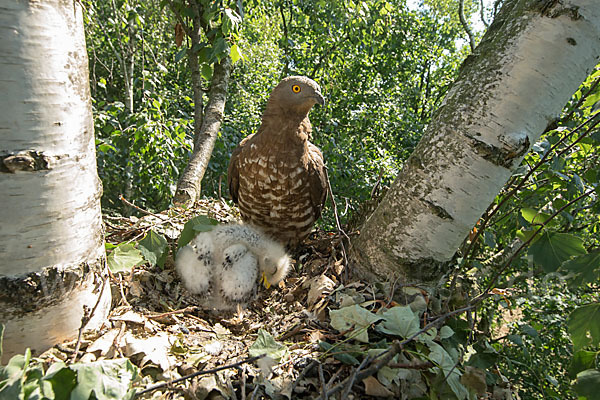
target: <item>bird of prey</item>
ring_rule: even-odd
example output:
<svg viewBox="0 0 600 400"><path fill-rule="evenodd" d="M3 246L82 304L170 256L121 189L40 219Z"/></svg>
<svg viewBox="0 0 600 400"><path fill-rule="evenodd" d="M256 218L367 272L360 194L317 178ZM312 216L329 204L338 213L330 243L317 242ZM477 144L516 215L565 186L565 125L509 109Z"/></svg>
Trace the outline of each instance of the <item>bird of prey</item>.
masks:
<svg viewBox="0 0 600 400"><path fill-rule="evenodd" d="M315 81L303 76L292 76L284 79L272 90L262 117L262 124L256 133L244 138L232 154L228 170L228 179L230 194L239 207L242 219L258 227L278 241L291 249L295 247L309 235L315 222L319 218L327 196L327 178L322 153L310 140L312 128L307 114L315 104L324 105L324 99L319 86Z"/></svg>
<svg viewBox="0 0 600 400"><path fill-rule="evenodd" d="M259 231L247 225L235 224L218 225L212 231L200 233L178 252L175 263L184 285L190 292L199 295L202 305L211 309L223 310L243 307L256 296L257 290L261 282L269 285L278 283L287 275L291 261L281 244L274 242Z"/></svg>

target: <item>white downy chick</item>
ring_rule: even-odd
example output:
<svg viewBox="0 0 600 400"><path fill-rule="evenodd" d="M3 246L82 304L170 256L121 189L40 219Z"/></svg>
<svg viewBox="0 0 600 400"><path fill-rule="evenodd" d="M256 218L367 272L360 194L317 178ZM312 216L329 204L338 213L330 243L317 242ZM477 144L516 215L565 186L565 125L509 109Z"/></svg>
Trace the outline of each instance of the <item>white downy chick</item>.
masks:
<svg viewBox="0 0 600 400"><path fill-rule="evenodd" d="M264 280L267 287L282 280L288 273L291 260L281 245L269 239L263 234L249 226L237 224L228 224L215 227L212 231L201 233L179 251L176 260L176 268L181 277L185 287L192 293L200 295L204 306L216 309L230 309L243 307L256 296L260 281Z"/></svg>

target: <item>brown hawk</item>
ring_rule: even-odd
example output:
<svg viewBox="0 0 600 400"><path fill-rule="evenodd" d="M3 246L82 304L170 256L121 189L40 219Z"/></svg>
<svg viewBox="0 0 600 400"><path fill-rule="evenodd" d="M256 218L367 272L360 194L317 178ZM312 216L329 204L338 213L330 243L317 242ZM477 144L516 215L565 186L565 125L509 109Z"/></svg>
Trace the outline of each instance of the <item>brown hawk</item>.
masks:
<svg viewBox="0 0 600 400"><path fill-rule="evenodd" d="M309 141L312 128L307 115L315 103L325 104L318 84L309 78L300 76L292 76L282 80L272 91L262 117L262 123L258 131L242 140L238 147L233 151L228 170L228 179L231 196L238 205L243 220L260 228L275 239L291 248L295 247L309 235L315 222L319 218L327 196L327 183L326 172L321 151Z"/></svg>

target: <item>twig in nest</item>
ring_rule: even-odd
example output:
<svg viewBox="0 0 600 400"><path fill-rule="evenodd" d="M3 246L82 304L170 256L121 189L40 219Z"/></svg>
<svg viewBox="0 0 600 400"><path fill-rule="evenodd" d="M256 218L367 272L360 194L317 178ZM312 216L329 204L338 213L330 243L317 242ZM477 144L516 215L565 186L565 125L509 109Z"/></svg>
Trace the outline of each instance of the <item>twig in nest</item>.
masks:
<svg viewBox="0 0 600 400"><path fill-rule="evenodd" d="M254 389L252 393L251 400L254 400L255 399L257 394L258 394L258 390L260 386L260 384L257 384Z"/></svg>
<svg viewBox="0 0 600 400"><path fill-rule="evenodd" d="M309 364L309 365L304 368L299 375L292 385L291 389L291 393L293 393L295 389L301 380L318 364L318 361L314 360L312 360Z"/></svg>
<svg viewBox="0 0 600 400"><path fill-rule="evenodd" d="M189 379L202 375L219 372L219 371L238 367L244 364L253 362L266 356L266 354L260 354L262 355L247 358L236 363L223 366L208 370L197 371L197 372L175 379L152 386L138 392L136 392L135 397L138 397L143 394L148 393L157 389L161 388Z"/></svg>
<svg viewBox="0 0 600 400"><path fill-rule="evenodd" d="M188 306L188 307L181 309L167 312L155 315L145 315L146 318L151 319L158 319L177 314L184 314L195 310L198 308L195 306Z"/></svg>
<svg viewBox="0 0 600 400"><path fill-rule="evenodd" d="M151 212L141 208L138 206L129 201L121 194L119 196L119 200L120 200L125 204L136 209L137 210L145 214L150 215L156 217L160 219L164 219L166 217L163 215L155 214Z"/></svg>
<svg viewBox="0 0 600 400"><path fill-rule="evenodd" d="M339 220L339 216L337 211L337 207L331 186L327 170L325 167L325 175L327 183L327 188L328 192L332 205L337 229L339 234L344 237L350 242L350 239L346 233L342 228ZM341 238L342 255L344 260L344 270L346 281L348 278L348 260L343 238Z"/></svg>
<svg viewBox="0 0 600 400"><path fill-rule="evenodd" d="M323 368L321 363L319 363L318 368L319 378L321 383L322 393L322 397L324 400L328 400L327 391L327 385L324 378Z"/></svg>
<svg viewBox="0 0 600 400"><path fill-rule="evenodd" d="M76 345L74 351L73 356L70 361L73 363L76 361L79 351L81 345L82 335L84 330L86 326L93 316L97 309L100 303L106 286L109 286L108 281L109 277L107 275L103 280L102 287L95 304L90 312L88 307L84 305L83 315L81 321L81 325L79 329L78 334Z"/></svg>
<svg viewBox="0 0 600 400"><path fill-rule="evenodd" d="M348 397L356 379L356 376L363 367L369 362L370 358L371 357L367 356L363 360L359 366L354 370L352 374L349 378L343 393L342 394L341 398L343 399L348 398Z"/></svg>

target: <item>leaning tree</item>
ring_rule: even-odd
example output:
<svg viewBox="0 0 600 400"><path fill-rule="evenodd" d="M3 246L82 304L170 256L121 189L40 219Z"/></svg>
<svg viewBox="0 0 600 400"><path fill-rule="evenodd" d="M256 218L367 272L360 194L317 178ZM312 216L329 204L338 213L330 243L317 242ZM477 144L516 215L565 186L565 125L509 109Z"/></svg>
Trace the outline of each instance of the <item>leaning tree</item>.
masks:
<svg viewBox="0 0 600 400"><path fill-rule="evenodd" d="M353 241L352 260L363 275L379 278L399 276L410 281L431 281L440 277L459 246L548 125L558 116L563 106L600 60L600 8L595 0L571 0L564 2L549 0L507 0L479 45L463 64L459 76L432 120L423 137L386 195L362 228L360 236Z"/></svg>
<svg viewBox="0 0 600 400"><path fill-rule="evenodd" d="M55 0L39 2L3 0L1 4L0 31L3 39L0 44L0 148L0 321L4 326L4 360L28 346L35 352L40 352L61 341L75 336L83 321L90 327L102 322L107 314L111 302L110 287L103 275L105 256L100 207L101 185L96 172L95 147L88 75L88 59L85 45L81 3Z"/></svg>

